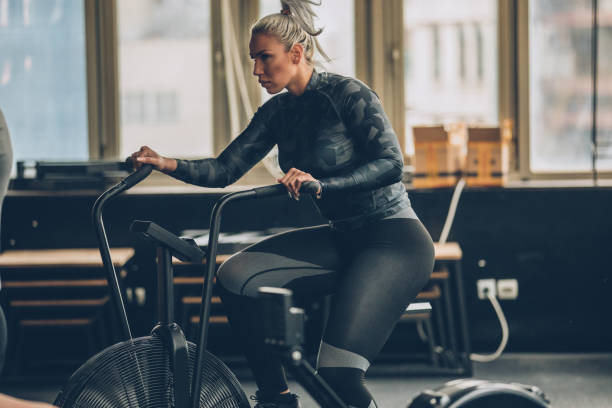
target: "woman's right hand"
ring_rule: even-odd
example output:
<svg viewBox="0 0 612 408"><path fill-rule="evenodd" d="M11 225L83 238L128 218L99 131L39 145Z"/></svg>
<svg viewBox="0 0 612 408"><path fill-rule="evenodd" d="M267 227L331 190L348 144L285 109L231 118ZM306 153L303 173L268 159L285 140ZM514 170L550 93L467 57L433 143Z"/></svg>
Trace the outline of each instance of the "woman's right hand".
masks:
<svg viewBox="0 0 612 408"><path fill-rule="evenodd" d="M135 169L139 169L143 164L150 164L156 169L160 171L167 172L171 172L176 170L177 164L175 159L163 157L153 150L147 146L142 146L138 151L133 153L130 157L133 165Z"/></svg>

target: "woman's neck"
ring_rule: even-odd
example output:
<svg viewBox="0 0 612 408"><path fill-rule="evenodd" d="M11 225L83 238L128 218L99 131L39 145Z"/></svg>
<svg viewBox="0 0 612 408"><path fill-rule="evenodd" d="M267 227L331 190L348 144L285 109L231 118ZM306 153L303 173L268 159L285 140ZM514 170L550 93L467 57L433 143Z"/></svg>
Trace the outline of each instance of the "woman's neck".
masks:
<svg viewBox="0 0 612 408"><path fill-rule="evenodd" d="M292 80L287 86L286 89L293 95L297 96L302 95L305 91L309 81L313 73L313 66L306 64L300 66L296 74Z"/></svg>

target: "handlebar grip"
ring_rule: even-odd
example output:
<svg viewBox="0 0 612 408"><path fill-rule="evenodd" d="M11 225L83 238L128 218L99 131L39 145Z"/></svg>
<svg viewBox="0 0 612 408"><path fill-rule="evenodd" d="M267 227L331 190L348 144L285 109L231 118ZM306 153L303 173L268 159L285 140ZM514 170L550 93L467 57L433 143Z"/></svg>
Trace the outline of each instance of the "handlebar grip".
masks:
<svg viewBox="0 0 612 408"><path fill-rule="evenodd" d="M300 188L300 193L308 194L312 194L313 195L317 193L319 189L320 185L318 182L312 181L307 181L302 184Z"/></svg>
<svg viewBox="0 0 612 408"><path fill-rule="evenodd" d="M286 194L287 190L283 184L277 184L257 188L253 189L257 198L276 196ZM318 182L311 181L307 181L302 184L300 189L300 193L309 194L316 194L320 186Z"/></svg>
<svg viewBox="0 0 612 408"><path fill-rule="evenodd" d="M122 181L127 190L140 182L150 175L154 167L150 164L144 164L140 169L132 173L125 178Z"/></svg>
<svg viewBox="0 0 612 408"><path fill-rule="evenodd" d="M254 188L253 190L257 198L260 198L281 195L287 193L286 187L282 184L277 184L275 185L271 185L262 187Z"/></svg>

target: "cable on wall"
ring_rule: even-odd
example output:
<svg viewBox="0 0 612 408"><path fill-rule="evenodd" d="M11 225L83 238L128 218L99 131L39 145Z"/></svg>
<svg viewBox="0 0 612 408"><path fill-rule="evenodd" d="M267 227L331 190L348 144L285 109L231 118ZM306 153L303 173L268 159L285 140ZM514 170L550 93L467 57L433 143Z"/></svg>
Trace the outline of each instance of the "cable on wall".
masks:
<svg viewBox="0 0 612 408"><path fill-rule="evenodd" d="M471 360L479 362L490 362L498 358L504 351L508 341L509 335L509 329L507 321L500 304L496 297L492 293L487 293L487 297L491 303L498 319L502 330L502 339L497 349L494 353L486 355L473 353L469 356ZM453 194L445 222L439 239L439 243L442 244L446 243L455 217L460 197L465 185L465 179L461 178L456 185Z"/></svg>
<svg viewBox="0 0 612 408"><path fill-rule="evenodd" d="M478 362L491 362L500 357L504 350L507 344L509 336L509 329L508 324L500 304L496 297L491 293L487 291L487 296L493 307L501 326L502 332L502 339L497 349L494 353L486 355L474 353L470 354L470 360Z"/></svg>

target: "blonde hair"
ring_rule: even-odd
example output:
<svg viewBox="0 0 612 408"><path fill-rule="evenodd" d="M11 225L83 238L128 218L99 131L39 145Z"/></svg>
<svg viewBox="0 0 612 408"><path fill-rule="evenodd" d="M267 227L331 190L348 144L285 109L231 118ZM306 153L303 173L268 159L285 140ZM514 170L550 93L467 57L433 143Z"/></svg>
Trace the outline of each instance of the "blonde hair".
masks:
<svg viewBox="0 0 612 408"><path fill-rule="evenodd" d="M314 17L318 16L312 11L311 5L321 6L321 1L309 0L280 0L282 11L278 13L271 14L261 18L251 27L251 37L260 34L270 34L276 36L285 47L287 52L296 44L301 44L304 49L304 56L308 64L315 65L314 55L316 50L328 63L331 60L323 50L316 37L324 30L314 28Z"/></svg>

